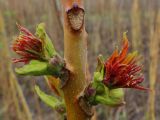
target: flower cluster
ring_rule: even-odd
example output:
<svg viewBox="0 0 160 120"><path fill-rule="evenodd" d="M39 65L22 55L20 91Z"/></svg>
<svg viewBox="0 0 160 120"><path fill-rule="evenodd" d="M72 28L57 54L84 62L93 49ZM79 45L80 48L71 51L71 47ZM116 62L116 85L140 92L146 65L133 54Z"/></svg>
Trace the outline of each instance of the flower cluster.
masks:
<svg viewBox="0 0 160 120"><path fill-rule="evenodd" d="M137 52L133 52L128 54L129 43L127 38L126 33L124 33L123 38L123 44L121 52L119 52L117 48L110 57L105 61L101 55L98 58L98 62L96 70L94 73L93 81L87 86L84 92L85 93L84 95L87 99L91 105L103 104L111 106L117 106L125 104L123 88L132 88L142 90L148 90L148 88L144 88L139 84L142 83L144 79L143 75L141 75L142 67L142 65L138 65L139 58Z"/></svg>
<svg viewBox="0 0 160 120"><path fill-rule="evenodd" d="M115 50L109 59L105 62L104 68L105 73L103 83L109 88L133 88L142 90L146 90L147 89L139 85L144 79L144 78L140 73L142 69L142 66L137 64L138 60L138 57L137 52L135 52L127 54L129 45L128 40L126 36L127 35L124 35L123 40L123 47L120 53L119 53L117 49Z"/></svg>
<svg viewBox="0 0 160 120"><path fill-rule="evenodd" d="M15 72L20 75L40 76L44 76L49 86L53 91L55 94L55 96L48 95L42 91L40 89L38 86L34 86L37 93L41 100L51 107L64 116L66 113L66 109L61 88L65 84L69 77L69 71L66 67L65 61L63 59L55 50L51 40L47 34L45 28L45 23L41 23L37 25L35 35L33 35L30 31L23 27L17 24L20 34L16 38L12 44L11 46L13 51L21 57L17 58L13 58L13 63L22 62L24 63L21 67L17 68L15 68Z"/></svg>
<svg viewBox="0 0 160 120"><path fill-rule="evenodd" d="M15 63L20 62L24 62L25 64L32 60L44 60L44 56L43 52L42 41L34 36L30 31L23 27L17 24L18 28L19 28L20 34L16 39L12 45L13 52L14 50L19 56L20 54L21 58L13 58L13 62Z"/></svg>

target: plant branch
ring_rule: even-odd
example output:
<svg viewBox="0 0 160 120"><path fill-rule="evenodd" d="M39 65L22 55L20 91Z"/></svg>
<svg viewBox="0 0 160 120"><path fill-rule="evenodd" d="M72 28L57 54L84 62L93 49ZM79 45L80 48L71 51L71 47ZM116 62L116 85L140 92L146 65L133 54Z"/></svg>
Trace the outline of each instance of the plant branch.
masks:
<svg viewBox="0 0 160 120"><path fill-rule="evenodd" d="M77 97L81 92L83 90L87 83L86 75L87 67L87 52L86 39L87 35L85 30L84 21L84 14L83 3L81 0L77 0L75 3L73 0L64 0L62 1L64 8L63 12L64 16L64 55L66 63L66 67L70 70L70 74L69 79L67 83L63 88L64 96L66 104L67 110L67 120L83 120L90 119L86 112L81 108L78 102Z"/></svg>

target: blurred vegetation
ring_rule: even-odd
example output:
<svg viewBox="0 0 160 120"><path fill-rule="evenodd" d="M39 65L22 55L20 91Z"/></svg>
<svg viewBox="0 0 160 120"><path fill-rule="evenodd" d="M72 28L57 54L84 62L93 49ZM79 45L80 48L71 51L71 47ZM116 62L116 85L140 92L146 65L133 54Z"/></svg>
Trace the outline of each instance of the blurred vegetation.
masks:
<svg viewBox="0 0 160 120"><path fill-rule="evenodd" d="M122 33L128 30L128 35L130 43L131 49L136 50L142 55L141 60L144 66L144 73L145 77L144 86L150 87L153 91L149 92L141 92L131 89L126 91L126 105L118 108L112 108L101 106L97 106L97 114L100 120L160 120L160 78L160 63L159 65L160 54L160 0L113 0L91 0L85 0L86 18L86 24L88 35L88 57L90 70L92 74L96 66L96 57L100 53L106 56L111 54L115 45L119 45L122 38ZM54 119L58 120L59 117L56 112L49 108L41 102L35 93L34 88L34 84L39 84L43 90L51 94L51 92L42 78L15 76L12 68L16 67L11 65L11 56L16 56L11 51L9 47L15 36L19 32L16 27L16 22L20 23L28 28L32 31L38 23L45 22L47 31L55 44L57 50L63 51L63 37L62 18L60 0L0 0L0 120L30 120L32 115L33 120L50 120ZM20 64L15 65L20 67Z"/></svg>

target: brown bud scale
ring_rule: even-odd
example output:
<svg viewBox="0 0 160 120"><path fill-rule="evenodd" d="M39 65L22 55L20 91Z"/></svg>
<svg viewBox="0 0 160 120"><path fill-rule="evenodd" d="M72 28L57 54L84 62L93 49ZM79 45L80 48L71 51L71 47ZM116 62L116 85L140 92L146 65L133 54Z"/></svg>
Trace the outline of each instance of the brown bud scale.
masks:
<svg viewBox="0 0 160 120"><path fill-rule="evenodd" d="M76 7L71 8L69 11L68 9L67 15L69 24L73 30L78 31L82 28L84 21L84 10L82 8Z"/></svg>

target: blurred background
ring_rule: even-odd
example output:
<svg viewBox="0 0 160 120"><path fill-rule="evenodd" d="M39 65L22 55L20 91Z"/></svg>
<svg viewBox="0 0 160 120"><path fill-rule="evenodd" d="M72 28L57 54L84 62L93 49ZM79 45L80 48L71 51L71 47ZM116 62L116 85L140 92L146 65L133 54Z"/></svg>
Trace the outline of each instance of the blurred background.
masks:
<svg viewBox="0 0 160 120"><path fill-rule="evenodd" d="M144 66L143 73L144 71L145 79L143 85L152 89L153 90L149 92L130 89L125 90L126 93L125 98L126 104L125 106L112 108L104 106L97 106L97 114L98 120L160 120L160 43L160 0L85 0L86 18L86 30L88 33L88 58L91 74L92 74L96 66L96 58L100 53L105 56L109 56L113 52L115 45L119 45L121 42L123 32L129 31L127 32L130 44L130 50L138 50L142 56L141 61ZM59 115L43 103L41 101L37 96L34 90L34 85L39 84L46 93L51 94L51 92L47 87L46 83L42 77L22 77L14 73L14 68L20 66L20 64L12 65L11 58L17 56L10 50L10 44L19 32L16 26L16 22L17 22L29 29L34 33L36 25L43 21L46 25L47 32L52 39L58 51L63 55L63 26L60 0L0 0L0 120L59 120Z"/></svg>

